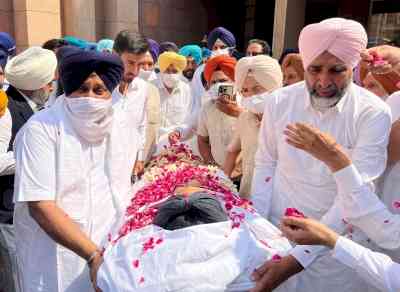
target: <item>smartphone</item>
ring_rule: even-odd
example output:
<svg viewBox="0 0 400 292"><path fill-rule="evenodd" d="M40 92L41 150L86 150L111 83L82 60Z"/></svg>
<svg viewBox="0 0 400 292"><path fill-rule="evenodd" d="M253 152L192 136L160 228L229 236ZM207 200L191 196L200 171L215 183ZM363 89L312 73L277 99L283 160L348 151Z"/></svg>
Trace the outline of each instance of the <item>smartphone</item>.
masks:
<svg viewBox="0 0 400 292"><path fill-rule="evenodd" d="M218 97L222 97L228 100L235 101L236 101L236 96L234 93L234 86L231 84L221 84L218 89Z"/></svg>

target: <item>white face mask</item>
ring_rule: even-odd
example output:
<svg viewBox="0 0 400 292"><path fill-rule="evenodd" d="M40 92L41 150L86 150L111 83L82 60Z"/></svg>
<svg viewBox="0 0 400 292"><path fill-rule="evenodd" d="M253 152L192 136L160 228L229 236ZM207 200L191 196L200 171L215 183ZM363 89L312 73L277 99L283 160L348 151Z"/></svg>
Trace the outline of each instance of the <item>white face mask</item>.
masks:
<svg viewBox="0 0 400 292"><path fill-rule="evenodd" d="M139 71L138 77L143 79L147 81L149 80L149 79L152 75L154 71L152 70L148 71L141 69Z"/></svg>
<svg viewBox="0 0 400 292"><path fill-rule="evenodd" d="M230 55L230 53L229 48L225 48L223 49L219 49L212 51L211 56L212 57L214 57L222 55Z"/></svg>
<svg viewBox="0 0 400 292"><path fill-rule="evenodd" d="M247 110L251 112L256 114L263 113L264 111L265 101L266 93L262 94L254 95L253 96L247 97L242 97L241 101L241 105Z"/></svg>
<svg viewBox="0 0 400 292"><path fill-rule="evenodd" d="M180 79L180 73L174 74L161 73L161 78L165 86L169 88L174 88L177 86Z"/></svg>
<svg viewBox="0 0 400 292"><path fill-rule="evenodd" d="M90 97L69 98L65 97L66 107L66 112L72 123L74 129L80 137L84 139L91 144L101 143L107 135L111 131L113 111L112 108L112 102L111 98L106 100Z"/></svg>

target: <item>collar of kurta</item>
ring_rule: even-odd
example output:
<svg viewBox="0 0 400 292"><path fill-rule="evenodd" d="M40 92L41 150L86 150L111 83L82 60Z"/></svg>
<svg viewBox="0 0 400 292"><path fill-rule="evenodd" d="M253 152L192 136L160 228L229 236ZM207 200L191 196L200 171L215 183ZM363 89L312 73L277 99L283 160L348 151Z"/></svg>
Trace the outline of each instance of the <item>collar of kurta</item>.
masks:
<svg viewBox="0 0 400 292"><path fill-rule="evenodd" d="M351 92L353 87L352 82L348 87L347 91L346 92L336 105L331 108L332 109L336 110L339 113L343 112L345 102ZM304 80L305 99L304 108L305 110L310 109L314 110L314 109L311 103L311 97ZM326 111L328 112L332 111L330 110Z"/></svg>

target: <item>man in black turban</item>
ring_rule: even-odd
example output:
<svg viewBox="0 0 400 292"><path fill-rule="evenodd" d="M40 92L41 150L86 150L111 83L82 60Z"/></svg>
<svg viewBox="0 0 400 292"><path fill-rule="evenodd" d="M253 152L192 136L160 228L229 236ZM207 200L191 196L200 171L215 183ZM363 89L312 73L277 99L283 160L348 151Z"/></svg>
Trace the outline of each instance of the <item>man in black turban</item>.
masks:
<svg viewBox="0 0 400 292"><path fill-rule="evenodd" d="M135 128L126 127L128 115L115 114L112 105L111 92L120 82L123 72L123 66L119 56L94 52L68 47L63 47L58 50L60 79L65 90L65 96L60 96L52 106L37 113L27 122L15 140L16 174L14 198L15 202L14 223L20 271L21 290L36 292L93 291L93 287L97 288L96 281L97 271L102 262L102 254L99 247L101 241L107 234L116 218L120 216L123 197L129 193L131 188L130 181L132 165L132 156L136 157L138 146L134 143L137 133Z"/></svg>

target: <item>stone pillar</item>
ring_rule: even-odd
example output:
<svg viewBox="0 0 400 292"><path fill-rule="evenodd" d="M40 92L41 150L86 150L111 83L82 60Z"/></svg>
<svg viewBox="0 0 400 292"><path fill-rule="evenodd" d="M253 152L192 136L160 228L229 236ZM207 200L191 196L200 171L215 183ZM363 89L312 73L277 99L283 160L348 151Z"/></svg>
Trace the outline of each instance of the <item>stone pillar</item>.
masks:
<svg viewBox="0 0 400 292"><path fill-rule="evenodd" d="M84 39L88 41L96 41L96 32L95 9L95 0L61 0L62 4L63 35L69 35ZM31 1L41 2L44 0L32 0ZM46 0L49 1L55 1L53 0Z"/></svg>
<svg viewBox="0 0 400 292"><path fill-rule="evenodd" d="M114 39L120 30L128 29L139 33L139 5L138 0L104 0L104 17L105 21L104 30L104 35L105 37Z"/></svg>
<svg viewBox="0 0 400 292"><path fill-rule="evenodd" d="M58 38L61 34L60 11L60 2L53 0L13 0L14 17L15 37L17 45L17 49L21 50L34 45L40 46L46 41L52 38Z"/></svg>
<svg viewBox="0 0 400 292"><path fill-rule="evenodd" d="M273 41L273 56L278 59L285 48L294 48L298 46L298 40L299 34L301 30L304 26L305 20L305 14L306 0L280 0L275 2L274 32Z"/></svg>
<svg viewBox="0 0 400 292"><path fill-rule="evenodd" d="M0 3L0 31L8 32L10 35L14 35L14 19L13 4L13 0L1 0Z"/></svg>

